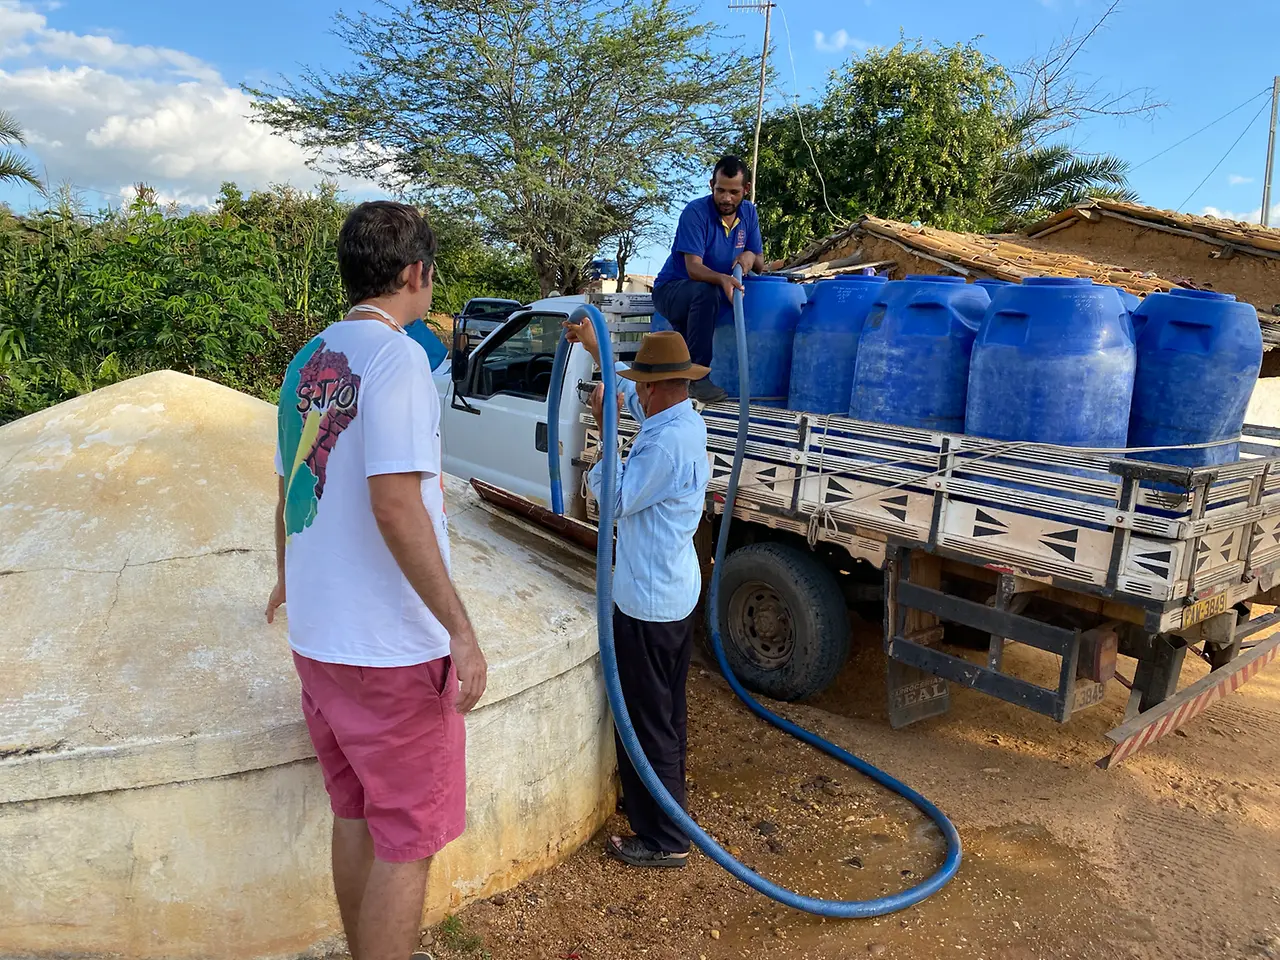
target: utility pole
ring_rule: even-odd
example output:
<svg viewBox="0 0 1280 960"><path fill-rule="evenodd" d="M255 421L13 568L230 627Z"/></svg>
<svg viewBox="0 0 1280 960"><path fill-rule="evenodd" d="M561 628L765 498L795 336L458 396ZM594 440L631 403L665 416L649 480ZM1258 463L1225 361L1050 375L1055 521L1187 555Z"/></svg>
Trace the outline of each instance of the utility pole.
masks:
<svg viewBox="0 0 1280 960"><path fill-rule="evenodd" d="M1261 225L1270 227L1270 216L1275 144L1277 121L1277 112L1280 107L1280 75L1274 78L1273 89L1271 123L1268 143L1261 215Z"/></svg>
<svg viewBox="0 0 1280 960"><path fill-rule="evenodd" d="M758 105L751 168L751 199L756 202L758 157L762 123L763 106L766 92L767 66L770 45L771 23L771 13L775 4L766 0L730 0L729 7L730 11L764 13L765 19L764 41L762 50Z"/></svg>

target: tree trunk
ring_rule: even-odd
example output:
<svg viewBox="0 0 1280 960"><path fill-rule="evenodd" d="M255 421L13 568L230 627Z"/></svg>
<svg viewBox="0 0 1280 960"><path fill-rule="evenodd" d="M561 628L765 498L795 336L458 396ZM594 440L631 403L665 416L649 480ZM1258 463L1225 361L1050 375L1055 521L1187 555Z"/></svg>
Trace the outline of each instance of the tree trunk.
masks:
<svg viewBox="0 0 1280 960"><path fill-rule="evenodd" d="M581 293L583 284L582 279L582 270L580 266L561 263L560 268L560 274L562 281L561 292L566 295L575 295Z"/></svg>
<svg viewBox="0 0 1280 960"><path fill-rule="evenodd" d="M559 275L558 265L553 262L544 254L534 254L532 258L534 267L538 277L541 297L545 298L551 295L552 291L558 289Z"/></svg>

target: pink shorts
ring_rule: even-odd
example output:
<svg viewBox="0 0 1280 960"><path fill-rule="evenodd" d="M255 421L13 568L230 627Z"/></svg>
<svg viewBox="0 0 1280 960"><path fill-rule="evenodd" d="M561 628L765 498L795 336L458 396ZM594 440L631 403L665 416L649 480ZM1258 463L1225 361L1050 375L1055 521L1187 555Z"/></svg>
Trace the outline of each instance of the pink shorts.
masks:
<svg viewBox="0 0 1280 960"><path fill-rule="evenodd" d="M362 667L320 662L294 654L294 663L302 685L302 708L336 818L367 820L376 858L389 862L413 862L433 855L463 832L465 825L465 725L455 708L459 682L450 657L411 666L391 668Z"/></svg>

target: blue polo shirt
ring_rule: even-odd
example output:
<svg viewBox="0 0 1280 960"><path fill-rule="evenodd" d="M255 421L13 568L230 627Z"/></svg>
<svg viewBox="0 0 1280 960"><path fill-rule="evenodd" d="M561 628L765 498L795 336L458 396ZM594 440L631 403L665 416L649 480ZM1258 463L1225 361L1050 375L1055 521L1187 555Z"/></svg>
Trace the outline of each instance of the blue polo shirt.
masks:
<svg viewBox="0 0 1280 960"><path fill-rule="evenodd" d="M727 230L710 194L688 204L680 216L671 253L655 280L655 289L672 280L690 279L684 261L684 254L698 255L709 269L726 274L731 273L734 262L745 250L762 255L763 249L756 208L752 202L744 200L739 207L736 224Z"/></svg>
<svg viewBox="0 0 1280 960"><path fill-rule="evenodd" d="M406 326L404 331L426 351L430 367L434 372L448 356L448 349L420 318Z"/></svg>

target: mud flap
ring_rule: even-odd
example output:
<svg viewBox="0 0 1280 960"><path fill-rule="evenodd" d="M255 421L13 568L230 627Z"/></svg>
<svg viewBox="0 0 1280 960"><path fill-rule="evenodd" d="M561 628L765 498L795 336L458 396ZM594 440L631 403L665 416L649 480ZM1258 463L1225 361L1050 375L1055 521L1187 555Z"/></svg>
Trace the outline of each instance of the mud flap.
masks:
<svg viewBox="0 0 1280 960"><path fill-rule="evenodd" d="M890 721L892 729L900 729L913 723L944 714L950 707L949 685L946 680L890 658L887 662L888 705Z"/></svg>

